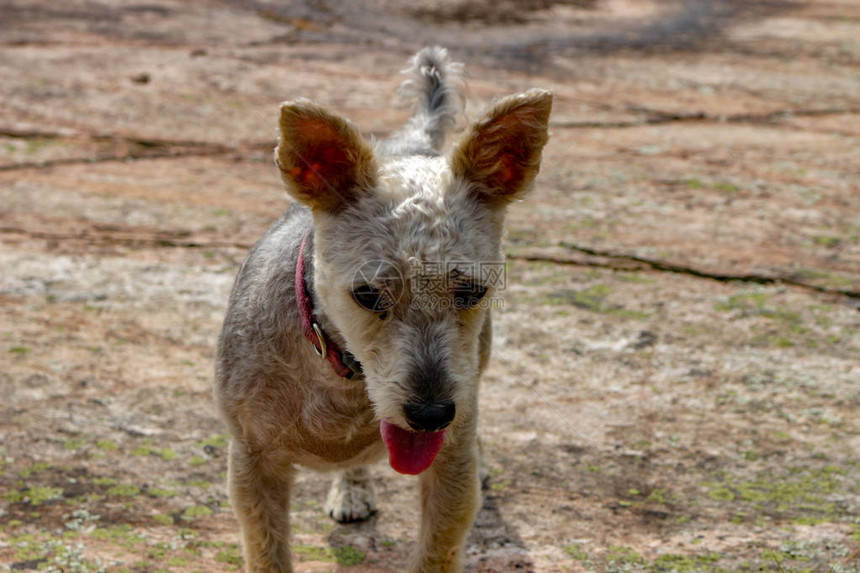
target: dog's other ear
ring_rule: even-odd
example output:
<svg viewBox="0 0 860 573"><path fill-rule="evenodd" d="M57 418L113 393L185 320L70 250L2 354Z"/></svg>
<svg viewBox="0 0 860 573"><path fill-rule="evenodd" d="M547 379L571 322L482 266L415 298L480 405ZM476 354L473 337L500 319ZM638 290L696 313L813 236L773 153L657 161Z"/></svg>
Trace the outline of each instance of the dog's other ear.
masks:
<svg viewBox="0 0 860 573"><path fill-rule="evenodd" d="M473 124L456 145L451 158L451 165L454 175L463 178L473 186L473 195L482 202L493 207L506 205L529 191L539 170L542 150L548 139L548 122L552 106L553 95L550 91L534 89L519 95L510 96L501 100L480 120Z"/></svg>
<svg viewBox="0 0 860 573"><path fill-rule="evenodd" d="M376 179L377 169L371 146L363 140L357 128L348 121L307 100L302 99L282 103L280 109L280 140L275 152L275 159L290 195L298 201L316 210L338 213L355 200L358 194L373 187Z"/></svg>

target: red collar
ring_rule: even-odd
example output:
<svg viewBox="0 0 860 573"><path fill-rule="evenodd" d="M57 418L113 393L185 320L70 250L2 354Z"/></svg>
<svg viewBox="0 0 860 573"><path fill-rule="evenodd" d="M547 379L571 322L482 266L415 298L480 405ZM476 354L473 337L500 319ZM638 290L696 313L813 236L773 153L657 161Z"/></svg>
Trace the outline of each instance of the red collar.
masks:
<svg viewBox="0 0 860 573"><path fill-rule="evenodd" d="M309 234L303 240L299 249L295 274L295 286L296 300L299 311L304 336L311 342L317 354L327 360L336 374L342 377L349 379L361 374L360 364L350 353L341 351L337 345L322 329L314 312L311 298L308 294L304 277L305 269L304 261L305 249Z"/></svg>

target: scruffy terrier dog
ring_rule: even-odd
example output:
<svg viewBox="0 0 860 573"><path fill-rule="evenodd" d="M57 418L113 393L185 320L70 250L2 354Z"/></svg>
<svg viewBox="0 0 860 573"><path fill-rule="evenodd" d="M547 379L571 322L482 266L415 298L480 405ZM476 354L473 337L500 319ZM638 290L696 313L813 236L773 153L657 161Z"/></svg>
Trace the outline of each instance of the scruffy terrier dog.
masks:
<svg viewBox="0 0 860 573"><path fill-rule="evenodd" d="M496 286L482 269L502 262L500 243L506 206L529 191L538 172L552 103L552 93L537 89L501 99L444 154L439 151L461 108L461 65L450 62L442 48L425 48L414 57L405 87L419 100L412 118L387 140L374 143L363 140L354 124L305 99L286 102L280 106L280 138L274 157L294 203L257 243L240 270L233 289L217 352L215 397L233 436L228 469L232 505L241 525L248 572L292 572L289 538L290 489L297 466L337 473L327 500L327 511L338 522L364 520L376 510L367 466L387 454L392 468L404 474L420 474L421 520L419 540L410 572L461 572L464 540L480 504L477 385L490 355L491 322L487 303Z"/></svg>

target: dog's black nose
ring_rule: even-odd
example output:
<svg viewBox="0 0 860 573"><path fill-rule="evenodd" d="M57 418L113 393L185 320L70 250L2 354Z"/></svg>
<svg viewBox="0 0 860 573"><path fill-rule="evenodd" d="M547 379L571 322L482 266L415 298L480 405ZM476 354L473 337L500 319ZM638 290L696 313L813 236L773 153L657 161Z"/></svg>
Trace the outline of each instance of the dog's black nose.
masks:
<svg viewBox="0 0 860 573"><path fill-rule="evenodd" d="M433 432L441 430L447 427L455 417L455 404L451 401L445 401L443 402L420 404L405 404L404 411L407 422L413 430L422 431Z"/></svg>

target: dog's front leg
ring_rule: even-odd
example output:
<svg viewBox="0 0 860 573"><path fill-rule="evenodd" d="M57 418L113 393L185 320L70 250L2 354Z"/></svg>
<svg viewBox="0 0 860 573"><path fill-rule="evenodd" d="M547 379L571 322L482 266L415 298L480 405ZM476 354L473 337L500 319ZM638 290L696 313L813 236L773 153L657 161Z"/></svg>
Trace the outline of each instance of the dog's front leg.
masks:
<svg viewBox="0 0 860 573"><path fill-rule="evenodd" d="M451 429L443 447L433 465L421 475L422 523L418 550L409 573L457 573L462 571L465 539L480 506L480 486L478 474L478 449L475 422L468 422L455 430Z"/></svg>
<svg viewBox="0 0 860 573"><path fill-rule="evenodd" d="M292 573L291 554L289 546L289 530L290 490L295 470L291 464L273 463L261 452L251 451L234 439L231 445L229 464L229 486L232 505L241 527L246 568L247 573Z"/></svg>

